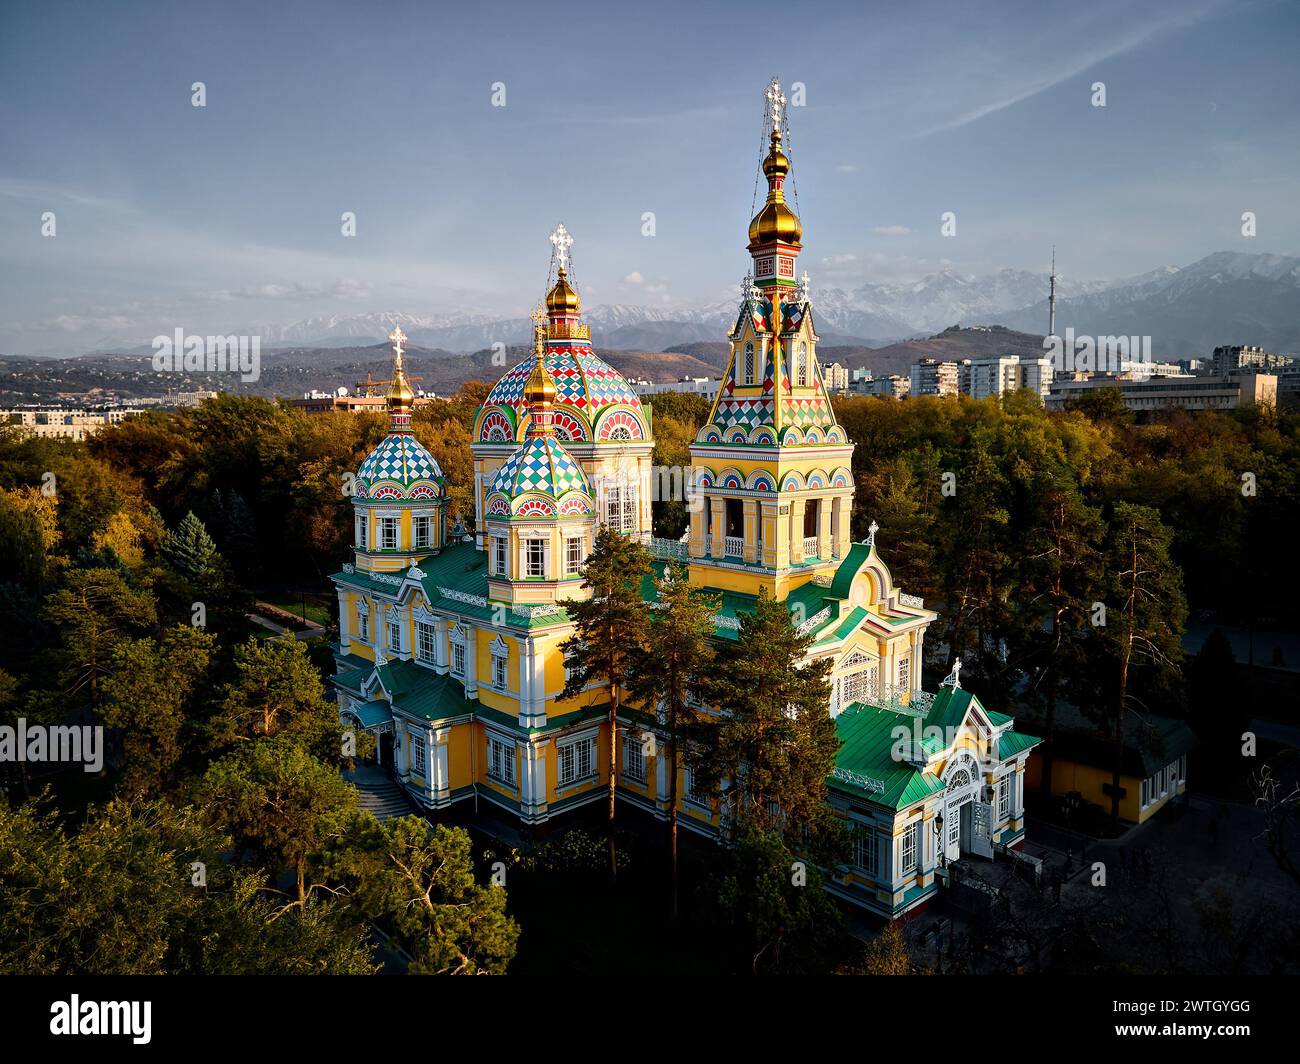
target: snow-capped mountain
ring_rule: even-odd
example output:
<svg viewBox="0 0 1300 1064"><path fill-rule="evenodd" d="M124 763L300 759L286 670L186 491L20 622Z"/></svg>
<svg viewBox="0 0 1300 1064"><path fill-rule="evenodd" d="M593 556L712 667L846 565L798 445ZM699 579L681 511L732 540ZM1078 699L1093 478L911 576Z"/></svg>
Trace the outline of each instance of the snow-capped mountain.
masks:
<svg viewBox="0 0 1300 1064"><path fill-rule="evenodd" d="M1056 323L1058 333L1072 327L1078 335L1151 335L1153 353L1164 358L1206 356L1218 344L1247 343L1280 353L1300 351L1300 257L1218 251L1184 268L1165 267L1096 292L1058 299ZM1014 328L1042 328L1047 314L1045 299L1035 305L1003 316L1004 323Z"/></svg>
<svg viewBox="0 0 1300 1064"><path fill-rule="evenodd" d="M1207 354L1220 343L1248 343L1287 353L1300 350L1300 257L1219 251L1185 267L1167 266L1116 281L1085 281L1057 276L1057 329L1092 335L1151 335L1154 352L1165 358ZM826 343L880 346L897 340L930 335L956 324L998 324L1040 335L1047 330L1048 274L1006 268L981 277L946 270L906 283L869 283L850 289L812 285L816 327ZM261 335L264 345L329 348L382 343L394 326L399 324L415 346L466 354L494 346L529 344L532 333L531 319L461 311L454 314L417 315L399 312L320 316L288 323L256 324L233 331ZM654 351L701 341L721 341L736 319L736 302L726 300L688 309L611 304L591 306L585 315L597 345L607 350Z"/></svg>

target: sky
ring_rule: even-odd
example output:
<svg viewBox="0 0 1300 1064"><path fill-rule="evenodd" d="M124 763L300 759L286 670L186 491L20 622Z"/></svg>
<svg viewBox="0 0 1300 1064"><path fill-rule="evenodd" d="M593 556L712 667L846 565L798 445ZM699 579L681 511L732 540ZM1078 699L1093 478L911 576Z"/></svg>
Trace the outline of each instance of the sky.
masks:
<svg viewBox="0 0 1300 1064"><path fill-rule="evenodd" d="M805 236L801 265L819 287L912 280L945 267L977 275L1005 267L1044 271L1055 243L1061 275L1083 279L1126 277L1221 250L1300 254L1300 66L1295 60L1300 7L1294 0L874 3L529 3L83 2L0 0L0 354L74 354L126 338L142 344L158 333L233 331L321 315L383 312L525 316L544 291L552 228L562 220L574 237L574 272L586 301L690 309L731 297L749 262L744 248L762 136L762 93L771 77L804 85L802 106L790 108L790 151ZM1256 238L1241 236L1241 213L1257 215ZM342 213L355 212L356 236L342 235ZM956 213L956 235L941 235L941 216ZM192 84L202 81L207 106L192 106ZM1093 106L1095 82L1105 83L1106 107ZM55 236L41 234L45 212L54 212ZM506 106L492 106L495 84L504 84ZM654 235L643 235L645 212L654 212Z"/></svg>

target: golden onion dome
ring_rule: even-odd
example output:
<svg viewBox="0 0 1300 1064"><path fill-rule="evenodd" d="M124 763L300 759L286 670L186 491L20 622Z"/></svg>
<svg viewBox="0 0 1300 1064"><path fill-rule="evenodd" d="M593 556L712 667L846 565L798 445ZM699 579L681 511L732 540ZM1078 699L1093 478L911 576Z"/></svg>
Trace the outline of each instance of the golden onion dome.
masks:
<svg viewBox="0 0 1300 1064"><path fill-rule="evenodd" d="M415 396L401 369L399 367L391 384L388 394L388 406L412 407Z"/></svg>
<svg viewBox="0 0 1300 1064"><path fill-rule="evenodd" d="M802 228L800 220L784 201L781 199L767 202L749 224L749 239L751 244L760 244L777 240L791 244L799 244L802 234Z"/></svg>
<svg viewBox="0 0 1300 1064"><path fill-rule="evenodd" d="M544 365L540 357L535 363L531 372L525 384L523 395L525 401L531 405L540 403L553 404L558 394L558 390L553 378Z"/></svg>
<svg viewBox="0 0 1300 1064"><path fill-rule="evenodd" d="M558 271L556 283L548 293L546 297L546 305L548 313L558 315L577 315L580 310L580 299L577 292L568 282L565 268L561 267Z"/></svg>
<svg viewBox="0 0 1300 1064"><path fill-rule="evenodd" d="M779 241L791 244L799 244L802 234L802 226L798 217L786 202L783 187L784 181L790 169L789 159L781 148L781 133L775 130L771 134L770 150L762 166L769 188L768 195L764 205L754 217L749 226L749 242L753 245Z"/></svg>

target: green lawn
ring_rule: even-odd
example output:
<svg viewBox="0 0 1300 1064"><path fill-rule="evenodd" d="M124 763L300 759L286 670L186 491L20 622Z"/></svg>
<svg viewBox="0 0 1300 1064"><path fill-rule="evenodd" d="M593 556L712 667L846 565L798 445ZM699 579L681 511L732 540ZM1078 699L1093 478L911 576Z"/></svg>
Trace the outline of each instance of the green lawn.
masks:
<svg viewBox="0 0 1300 1064"><path fill-rule="evenodd" d="M294 598L286 596L262 596L261 600L282 610L296 617L302 618L327 627L330 622L330 613L327 607L307 599L304 611L303 601L299 598Z"/></svg>

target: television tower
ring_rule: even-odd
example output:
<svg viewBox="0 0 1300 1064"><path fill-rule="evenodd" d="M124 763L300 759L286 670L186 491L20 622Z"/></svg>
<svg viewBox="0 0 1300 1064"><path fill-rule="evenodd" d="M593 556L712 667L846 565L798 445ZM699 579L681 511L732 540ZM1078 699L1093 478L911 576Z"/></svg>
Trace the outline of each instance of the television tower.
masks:
<svg viewBox="0 0 1300 1064"><path fill-rule="evenodd" d="M1055 336L1055 298L1056 279L1055 268L1055 249L1053 244L1052 251L1052 264L1050 277L1049 300L1049 325L1048 336Z"/></svg>

